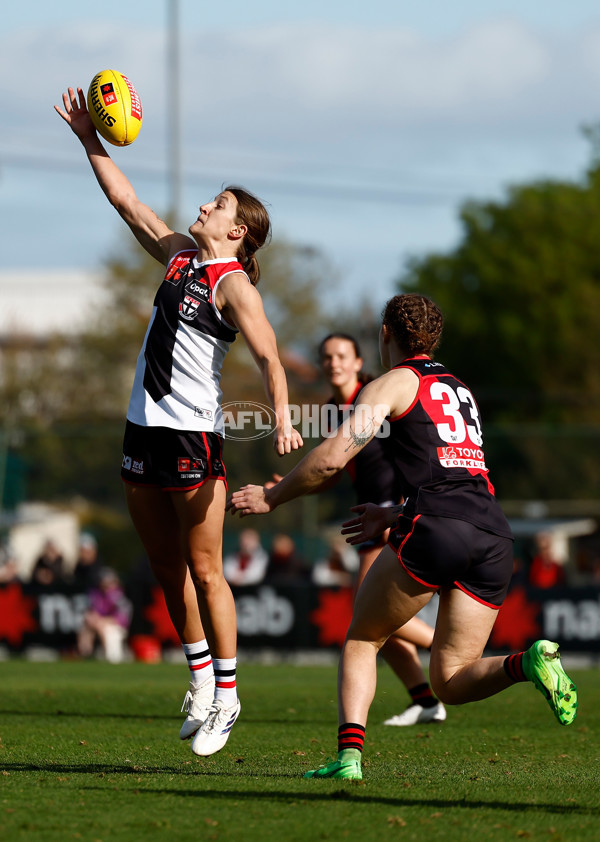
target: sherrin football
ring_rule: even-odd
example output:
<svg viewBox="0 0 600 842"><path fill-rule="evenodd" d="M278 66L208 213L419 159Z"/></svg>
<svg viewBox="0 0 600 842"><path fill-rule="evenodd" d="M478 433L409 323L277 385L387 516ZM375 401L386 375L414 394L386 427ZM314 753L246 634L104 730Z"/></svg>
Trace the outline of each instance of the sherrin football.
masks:
<svg viewBox="0 0 600 842"><path fill-rule="evenodd" d="M129 79L121 73L111 69L101 71L94 76L88 90L87 105L93 124L101 136L110 143L117 146L125 146L131 144L137 137L142 124L142 107L140 97Z"/></svg>

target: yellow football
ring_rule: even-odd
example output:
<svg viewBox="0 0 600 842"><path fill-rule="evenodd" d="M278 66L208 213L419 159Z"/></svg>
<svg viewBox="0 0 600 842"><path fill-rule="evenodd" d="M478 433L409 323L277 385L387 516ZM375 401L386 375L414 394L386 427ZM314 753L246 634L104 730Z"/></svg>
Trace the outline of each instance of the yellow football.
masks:
<svg viewBox="0 0 600 842"><path fill-rule="evenodd" d="M95 127L101 136L110 143L117 146L125 146L131 144L137 137L142 124L142 107L140 98L135 88L126 76L114 70L103 70L95 75L89 87L87 98L87 107Z"/></svg>

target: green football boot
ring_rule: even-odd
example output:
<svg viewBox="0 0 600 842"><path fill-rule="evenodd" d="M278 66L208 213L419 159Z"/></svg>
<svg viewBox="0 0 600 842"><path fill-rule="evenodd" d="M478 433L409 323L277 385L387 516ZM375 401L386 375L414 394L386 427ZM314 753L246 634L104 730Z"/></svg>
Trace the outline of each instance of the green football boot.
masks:
<svg viewBox="0 0 600 842"><path fill-rule="evenodd" d="M575 720L578 704L577 689L575 685L563 669L558 651L559 647L557 643L546 640L538 640L523 655L522 665L523 671L526 676L544 696L561 725L570 725Z"/></svg>
<svg viewBox="0 0 600 842"><path fill-rule="evenodd" d="M339 760L339 759L317 768L319 769L309 771L304 774L304 778L340 779L357 780L362 780L361 764L360 759L349 759Z"/></svg>

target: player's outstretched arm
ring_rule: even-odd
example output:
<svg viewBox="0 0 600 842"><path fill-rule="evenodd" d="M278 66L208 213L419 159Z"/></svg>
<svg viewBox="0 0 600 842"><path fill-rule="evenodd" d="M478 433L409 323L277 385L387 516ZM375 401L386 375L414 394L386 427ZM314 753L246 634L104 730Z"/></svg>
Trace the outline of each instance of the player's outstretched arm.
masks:
<svg viewBox="0 0 600 842"><path fill-rule="evenodd" d="M217 290L217 306L222 307L225 318L238 327L262 375L265 391L276 417L274 445L280 457L303 446L303 441L299 432L292 427L288 402L288 391L286 375L280 360L274 331L266 316L260 294L241 273L233 273L224 278Z"/></svg>
<svg viewBox="0 0 600 842"><path fill-rule="evenodd" d="M343 468L376 434L390 411L389 404L383 403L381 390L373 382L363 390L362 402L332 436L323 441L305 456L291 472L270 488L248 485L231 495L227 504L227 509L242 516L266 513L283 503L300 496L312 493Z"/></svg>
<svg viewBox="0 0 600 842"><path fill-rule="evenodd" d="M175 233L147 206L139 200L130 182L110 157L99 138L88 111L84 92L81 87L74 89L70 86L67 92L62 94L63 108L55 105L55 110L70 127L83 145L94 173L99 184L109 201L128 225L142 246L159 262L166 264L173 253L184 248L195 247L194 241L184 235Z"/></svg>

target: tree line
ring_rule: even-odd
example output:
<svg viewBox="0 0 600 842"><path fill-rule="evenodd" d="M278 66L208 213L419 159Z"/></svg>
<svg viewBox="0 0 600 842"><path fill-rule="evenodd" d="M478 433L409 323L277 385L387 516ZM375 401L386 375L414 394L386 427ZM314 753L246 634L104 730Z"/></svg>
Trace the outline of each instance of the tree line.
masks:
<svg viewBox="0 0 600 842"><path fill-rule="evenodd" d="M600 162L595 155L580 181L542 180L510 188L500 201L465 201L460 209L461 235L454 249L410 257L397 279L397 291L422 293L435 299L445 315L446 327L437 357L472 388L482 409L486 455L499 497L514 499L598 499L600 469L600 239ZM3 506L7 509L24 498L60 503L77 501L89 526L105 533L116 555L130 553L133 541L120 487L119 472L123 423L135 364L161 276L160 267L129 238L105 265L105 305L83 334L39 337L4 337L0 357L0 396L2 411ZM324 278L333 279L342 292L344 280L321 251L284 240L273 241L263 253L260 289L287 370L292 403L313 403L327 397L327 388L319 377L315 350L326 332L342 329L359 337L369 371L379 374L377 338L382 301L374 278L370 297L351 309L341 304L335 314L324 310L319 289ZM227 443L226 459L231 487L267 479L272 472L286 473L298 457L276 458L269 438L250 443ZM318 505L299 502L275 512L269 528L288 530L342 517L353 496L343 483L339 492L319 498ZM242 340L235 343L226 361L222 383L225 400L264 401L263 385Z"/></svg>

